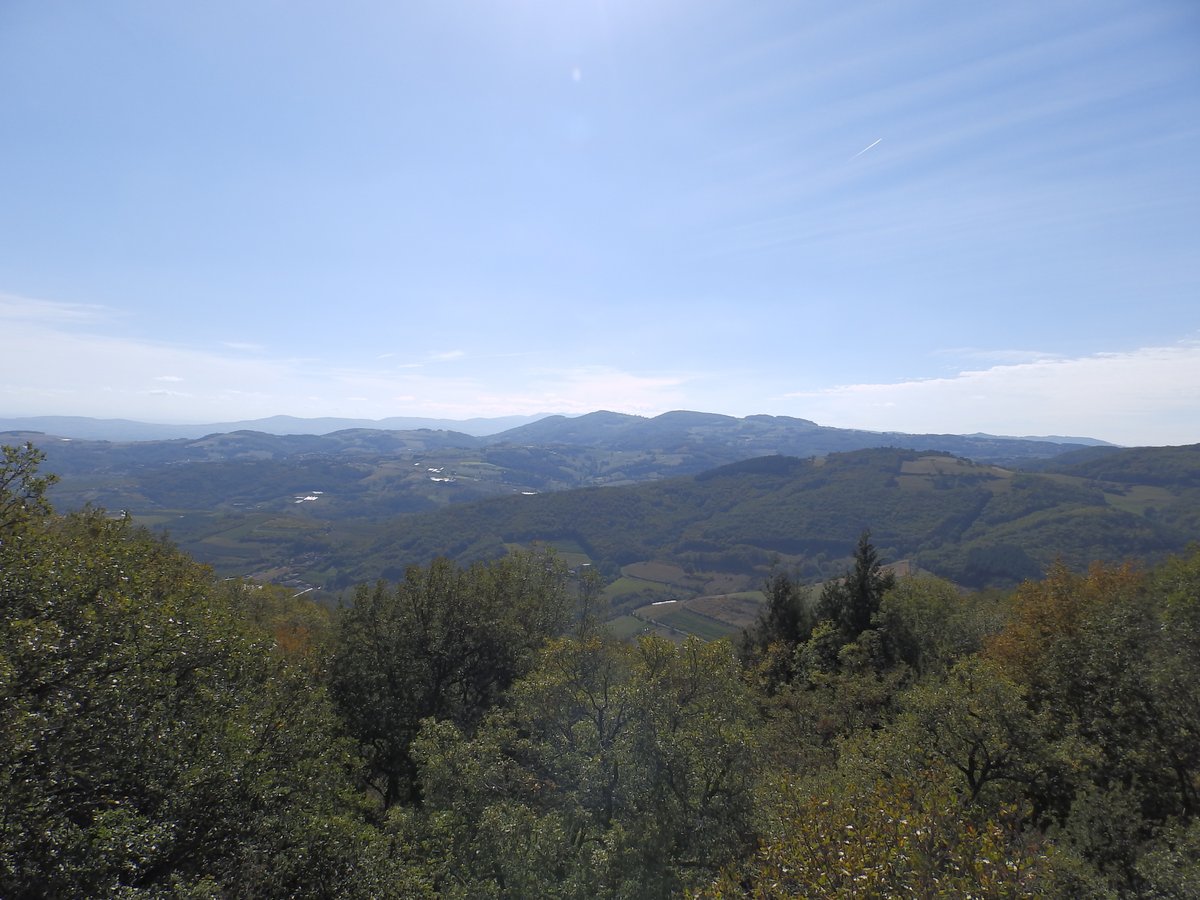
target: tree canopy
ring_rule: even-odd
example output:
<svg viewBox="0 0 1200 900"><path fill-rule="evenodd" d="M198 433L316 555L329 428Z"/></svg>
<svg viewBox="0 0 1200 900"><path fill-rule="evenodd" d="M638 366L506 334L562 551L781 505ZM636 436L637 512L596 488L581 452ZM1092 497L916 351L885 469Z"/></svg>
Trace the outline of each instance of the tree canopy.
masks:
<svg viewBox="0 0 1200 900"><path fill-rule="evenodd" d="M763 615L736 650L728 641L615 640L596 614L595 583L575 580L554 554L533 551L463 568L446 560L408 568L402 581L360 587L335 611L274 585L221 579L130 520L94 509L59 516L48 506L36 449L6 447L0 475L0 890L3 897L557 897L561 898L985 896L989 897L1186 898L1200 890L1200 549L1150 570L1098 564L1081 573L1060 564L1008 594L970 594L930 576L893 578L864 531L845 577L826 583L816 600L793 575L778 573L767 583Z"/></svg>

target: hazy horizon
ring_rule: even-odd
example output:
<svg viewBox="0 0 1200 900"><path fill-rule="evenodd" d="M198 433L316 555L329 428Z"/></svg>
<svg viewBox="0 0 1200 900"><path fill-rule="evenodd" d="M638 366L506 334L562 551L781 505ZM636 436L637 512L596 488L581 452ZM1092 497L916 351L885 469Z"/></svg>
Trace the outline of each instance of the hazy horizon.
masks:
<svg viewBox="0 0 1200 900"><path fill-rule="evenodd" d="M239 420L215 420L208 422L149 422L134 419L67 416L7 416L0 413L0 431L11 430L9 424L46 424L59 419L74 420L101 426L107 423L117 423L163 430L179 429L179 436L185 436L185 429L262 424L284 420L303 423L338 423L320 426L319 430L301 433L312 434L325 434L348 427L342 423L369 423L392 429L398 427L389 423L406 422L470 426L456 429L475 436L490 436L533 422L555 417L577 418L595 413L612 413L612 410L594 410L589 413L544 413L521 416L473 417L464 419L394 416L371 419L327 416L317 417L300 417L281 415ZM1099 442L1120 446L1089 435L1040 434L1008 434L1000 435L983 432L964 433L965 437L984 436L1066 443L1077 442L1088 443ZM702 410L671 410L677 412L723 415ZM103 427L82 429L99 435L108 433ZM860 429L865 432L878 434L899 433L871 429ZM101 436L102 440L130 439L137 440L158 438L122 438ZM653 418L630 413L617 413L642 418ZM94 436L80 433L81 440ZM269 431L275 435L294 432ZM930 434L947 434L951 432L938 431ZM111 433L116 436L120 431L119 427ZM413 427L430 427L424 424ZM827 427L817 421L818 426Z"/></svg>

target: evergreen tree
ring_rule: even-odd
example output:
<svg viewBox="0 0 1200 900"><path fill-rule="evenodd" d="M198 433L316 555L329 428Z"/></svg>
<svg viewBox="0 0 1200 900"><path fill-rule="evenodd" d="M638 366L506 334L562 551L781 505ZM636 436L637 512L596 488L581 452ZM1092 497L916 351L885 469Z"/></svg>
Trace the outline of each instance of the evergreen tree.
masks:
<svg viewBox="0 0 1200 900"><path fill-rule="evenodd" d="M775 572L767 582L764 592L767 599L766 608L761 612L755 625L744 630L742 637L742 654L744 659L751 657L775 644L781 644L790 650L808 639L813 626L808 599L808 590L785 572Z"/></svg>
<svg viewBox="0 0 1200 900"><path fill-rule="evenodd" d="M817 606L818 618L831 621L845 642L852 641L872 626L872 621L880 606L884 593L895 585L894 573L883 570L876 551L870 540L870 530L864 530L859 538L852 567L842 579L829 582L824 587Z"/></svg>

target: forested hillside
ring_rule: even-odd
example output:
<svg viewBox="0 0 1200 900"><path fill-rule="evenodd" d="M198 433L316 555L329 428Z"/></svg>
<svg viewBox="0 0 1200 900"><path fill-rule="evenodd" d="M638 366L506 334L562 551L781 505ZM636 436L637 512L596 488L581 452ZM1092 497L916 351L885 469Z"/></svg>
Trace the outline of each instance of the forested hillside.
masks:
<svg viewBox="0 0 1200 900"><path fill-rule="evenodd" d="M1200 552L1170 558L1153 567L1057 565L1009 593L965 594L942 579L894 575L870 534L860 533L841 574L815 591L781 570L766 583L763 613L738 641L616 640L603 626L602 585L592 576L573 577L553 553L519 554L465 568L443 560L357 587L352 604L335 612L271 585L221 580L126 517L51 511L36 449L8 447L0 470L0 896L490 898L825 897L1194 897L1200 882ZM778 459L711 475L704 483L746 476L770 483L812 463ZM934 457L959 478L961 461Z"/></svg>
<svg viewBox="0 0 1200 900"><path fill-rule="evenodd" d="M754 590L775 564L793 568L811 580L836 574L858 532L869 524L885 553L967 586L1010 586L1044 571L1057 558L1079 567L1093 560L1156 559L1184 548L1200 527L1200 451L1195 447L1127 449L1092 447L1039 461L1037 472L948 456L940 451L881 448L805 457L744 457L778 440L839 433L799 420L675 413L650 419L599 413L574 419L552 417L488 440L447 432L344 431L322 436L277 436L248 432L209 436L201 440L118 445L95 442L51 442L47 455L63 476L52 496L66 509L90 503L130 511L138 522L159 529L218 572L334 591L444 555L465 562L499 557L511 546L543 542L571 555L572 564L591 563L613 580L630 564L666 565L681 571L666 596ZM626 606L649 598L659 589L636 577L612 588ZM517 444L514 432L546 443ZM738 461L701 471L732 456Z"/></svg>
<svg viewBox="0 0 1200 900"><path fill-rule="evenodd" d="M891 449L867 450L812 459L769 457L737 463L692 477L635 486L508 498L455 507L376 528L361 558L370 569L385 570L391 560L426 560L441 554L468 560L502 553L505 545L541 542L578 549L613 576L622 566L650 560L671 563L702 579L728 575L742 577L746 586L757 586L774 565L790 566L813 580L836 574L857 534L869 525L877 543L893 559L910 559L933 573L968 586L1010 586L1041 573L1058 558L1075 567L1097 560L1152 559L1184 549L1194 536L1200 498L1193 481L1200 472L1200 447L1118 452L1164 459L1164 474L1152 484L1087 475L1025 473L936 454Z"/></svg>
<svg viewBox="0 0 1200 900"><path fill-rule="evenodd" d="M483 438L449 430L351 428L324 434L282 434L240 430L187 439L109 442L40 434L9 434L9 442L30 440L39 445L63 480L56 490L57 501L72 508L89 501L146 515L179 509L227 510L278 506L286 494L316 487L311 478L326 482L332 498L352 499L354 516L377 517L514 492L560 490L586 486L628 484L690 474L756 456L781 454L805 457L882 446L951 452L978 461L1006 463L1051 458L1080 446L1068 443L986 436L882 434L825 427L803 419L754 415L743 419L693 412L672 412L653 418L599 412L574 418L555 416Z"/></svg>

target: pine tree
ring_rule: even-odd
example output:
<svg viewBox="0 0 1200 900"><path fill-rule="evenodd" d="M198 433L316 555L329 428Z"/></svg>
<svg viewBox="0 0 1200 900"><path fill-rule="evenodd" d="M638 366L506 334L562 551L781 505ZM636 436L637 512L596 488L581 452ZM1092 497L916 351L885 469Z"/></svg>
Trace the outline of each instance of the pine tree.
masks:
<svg viewBox="0 0 1200 900"><path fill-rule="evenodd" d="M894 573L883 570L876 551L870 540L870 530L864 530L858 540L853 567L841 579L829 582L825 585L817 606L818 618L832 621L845 642L852 641L872 626L872 620L880 605L884 593L895 585Z"/></svg>

